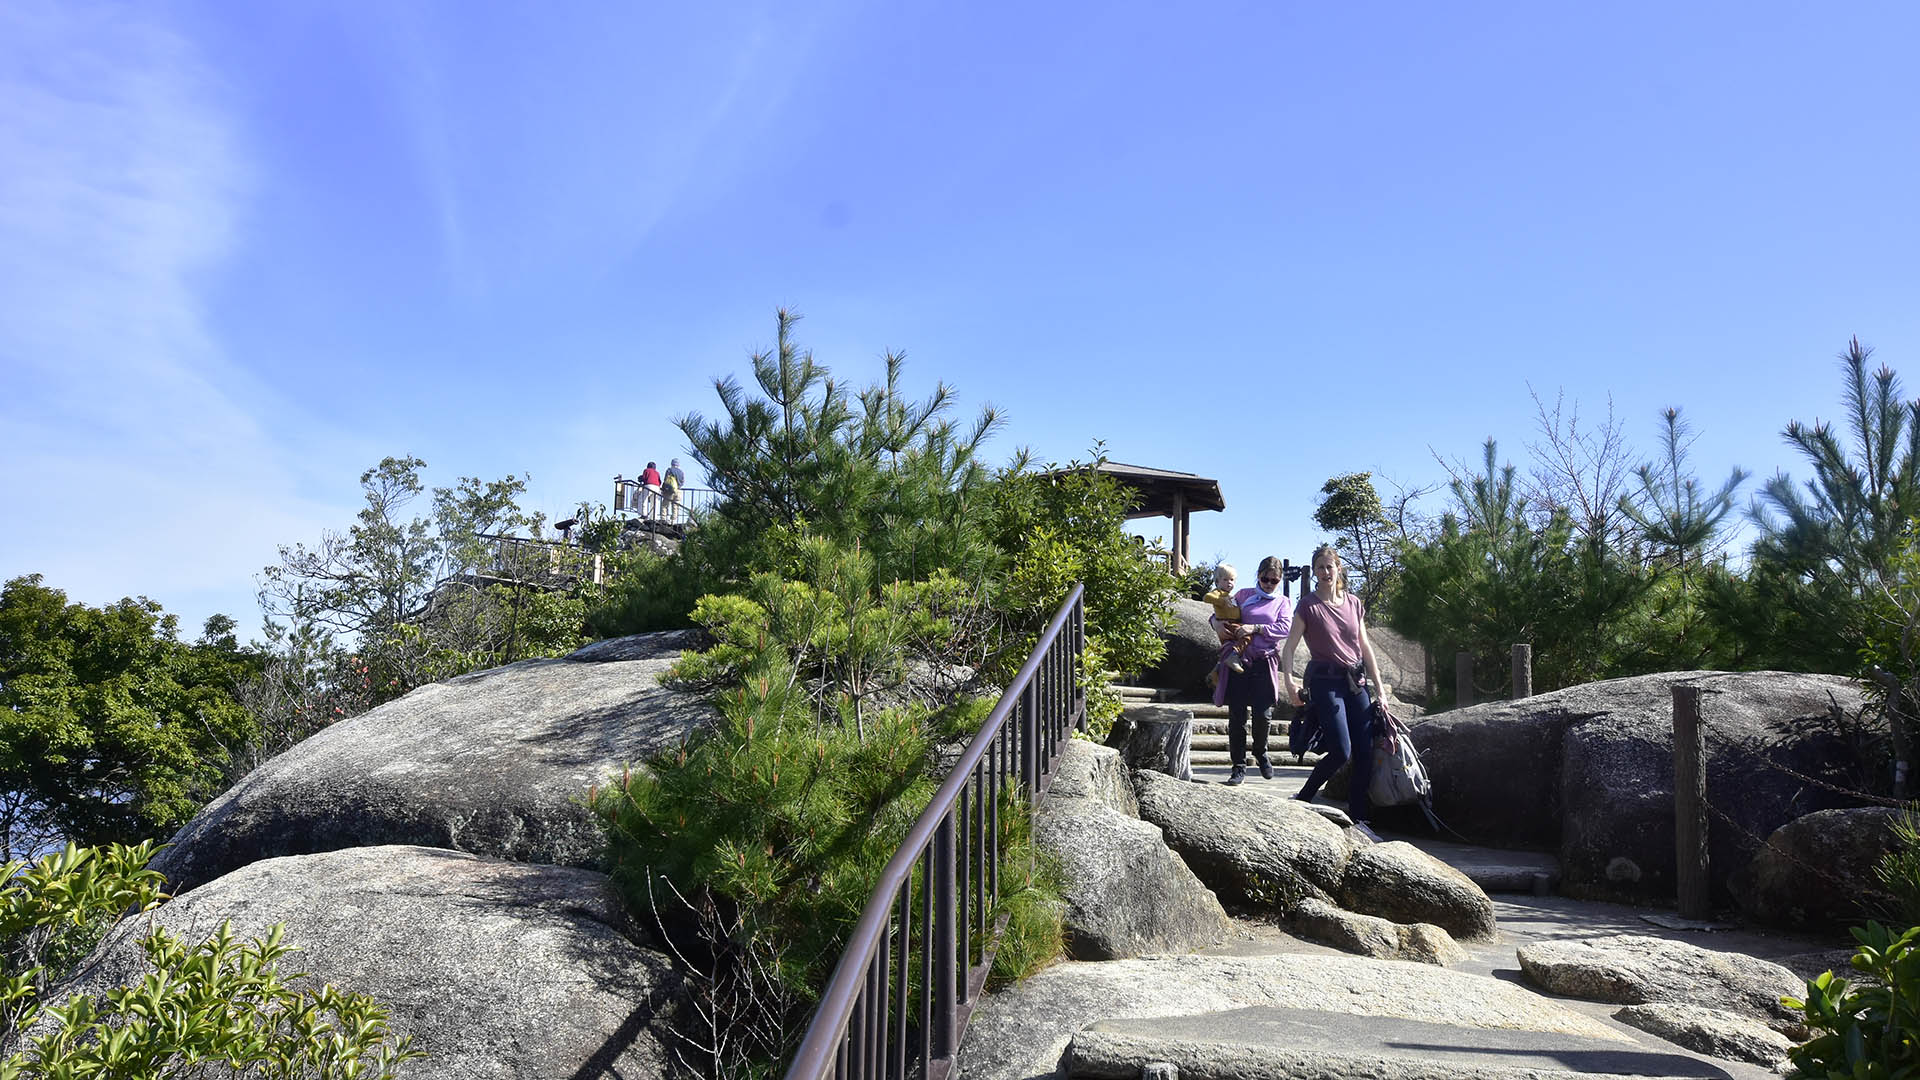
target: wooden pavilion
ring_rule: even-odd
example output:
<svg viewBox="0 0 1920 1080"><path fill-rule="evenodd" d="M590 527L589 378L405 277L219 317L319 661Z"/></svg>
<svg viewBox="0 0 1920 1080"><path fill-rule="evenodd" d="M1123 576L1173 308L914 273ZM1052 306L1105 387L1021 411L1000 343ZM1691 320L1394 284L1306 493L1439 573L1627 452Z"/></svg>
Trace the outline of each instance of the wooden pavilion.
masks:
<svg viewBox="0 0 1920 1080"><path fill-rule="evenodd" d="M1108 461L1093 467L1097 470L1140 494L1136 507L1128 516L1129 520L1156 517L1172 518L1172 534L1168 554L1170 567L1175 574L1183 574L1189 564L1190 531L1189 516L1194 511L1224 511L1225 504L1217 481L1194 474Z"/></svg>

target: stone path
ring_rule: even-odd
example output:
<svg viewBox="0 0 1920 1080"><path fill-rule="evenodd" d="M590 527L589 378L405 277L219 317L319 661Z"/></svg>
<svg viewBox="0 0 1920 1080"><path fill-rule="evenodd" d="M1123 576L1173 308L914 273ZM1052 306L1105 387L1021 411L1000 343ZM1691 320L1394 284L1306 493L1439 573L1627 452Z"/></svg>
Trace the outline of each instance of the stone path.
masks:
<svg viewBox="0 0 1920 1080"><path fill-rule="evenodd" d="M1548 1077L1586 1075L1648 1075L1755 1079L1778 1075L1763 1067L1706 1057L1612 1019L1619 1006L1538 993L1522 977L1515 950L1532 942L1646 935L1774 960L1804 977L1846 963L1850 942L1843 933L1821 938L1742 928L1715 931L1674 929L1647 921L1660 911L1553 896L1559 868L1551 853L1500 851L1421 835L1387 834L1383 838L1410 842L1467 874L1491 895L1500 932L1492 941L1461 942L1469 957L1452 970L1527 991L1604 1026L1608 1040L1562 1032L1500 1031L1321 1009L1311 1000L1178 1016L1105 1020L1095 1013L1083 1017L1091 1026L1073 1041L1063 1075L1132 1079L1148 1061L1170 1061L1188 1078L1321 1076L1414 1077ZM1197 956L1252 959L1347 955L1294 937L1273 923L1237 918L1231 939ZM1193 775L1198 782L1224 783L1230 773L1223 747L1212 748L1210 728L1224 725L1224 709L1221 717L1196 717ZM1285 743L1283 728L1273 733L1275 778L1263 781L1251 768L1245 783L1297 791L1311 770L1277 749Z"/></svg>

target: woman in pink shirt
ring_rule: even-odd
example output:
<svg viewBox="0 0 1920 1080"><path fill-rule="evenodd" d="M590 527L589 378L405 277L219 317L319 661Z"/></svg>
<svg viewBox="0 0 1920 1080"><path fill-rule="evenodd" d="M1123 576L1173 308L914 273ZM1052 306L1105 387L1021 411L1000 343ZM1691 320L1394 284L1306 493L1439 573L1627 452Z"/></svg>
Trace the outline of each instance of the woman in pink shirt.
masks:
<svg viewBox="0 0 1920 1080"><path fill-rule="evenodd" d="M1360 597L1348 593L1339 557L1332 545L1322 544L1312 555L1315 589L1302 595L1280 656L1280 679L1286 700L1310 702L1322 727L1325 751L1297 798L1308 802L1350 756L1354 765L1349 782L1349 816L1366 832L1371 808L1368 792L1373 762L1372 723L1373 703L1360 679L1362 671L1376 690L1381 686L1375 656L1365 629L1365 613ZM1306 694L1297 694L1291 675L1293 656L1301 636L1305 636L1312 658L1306 666Z"/></svg>
<svg viewBox="0 0 1920 1080"><path fill-rule="evenodd" d="M1267 753L1269 712L1279 699L1280 673L1276 660L1279 643L1288 637L1291 620L1286 599L1280 592L1283 579L1283 564L1277 557L1268 556L1259 563L1256 587L1239 590L1233 597L1241 612L1241 622L1233 628L1229 641L1240 648L1245 670L1239 672L1223 666L1225 681L1223 696L1229 716L1228 733L1232 769L1228 785L1244 783L1249 716L1251 712L1253 758L1263 778L1271 779L1273 772Z"/></svg>

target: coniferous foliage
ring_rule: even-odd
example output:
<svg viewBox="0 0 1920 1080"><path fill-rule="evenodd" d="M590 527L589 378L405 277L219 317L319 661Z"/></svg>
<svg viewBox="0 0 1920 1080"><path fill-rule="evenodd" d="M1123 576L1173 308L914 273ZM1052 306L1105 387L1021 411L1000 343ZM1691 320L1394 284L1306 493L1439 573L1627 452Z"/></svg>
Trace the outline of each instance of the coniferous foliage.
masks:
<svg viewBox="0 0 1920 1080"><path fill-rule="evenodd" d="M885 381L853 394L792 340L798 314L781 310L776 348L751 357L758 397L729 376L714 383L724 416L711 419L692 412L675 420L718 499L700 527L694 563L726 580L740 580L754 568L780 567L784 557L778 545L796 529L844 543L862 541L883 580L922 578L941 567L972 577L985 570L991 558L975 524L977 504L991 473L979 458L983 444L1003 423L989 405L964 429L949 419L955 395L943 382L924 400L910 400L901 389L904 355L887 354Z"/></svg>

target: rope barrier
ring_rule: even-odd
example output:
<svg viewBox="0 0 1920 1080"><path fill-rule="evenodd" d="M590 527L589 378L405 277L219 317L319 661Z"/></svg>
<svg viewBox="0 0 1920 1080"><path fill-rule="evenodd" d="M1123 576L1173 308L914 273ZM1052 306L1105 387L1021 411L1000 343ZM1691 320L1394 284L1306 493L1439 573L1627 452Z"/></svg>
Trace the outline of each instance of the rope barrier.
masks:
<svg viewBox="0 0 1920 1080"><path fill-rule="evenodd" d="M1737 751L1750 760L1807 784L1874 805L1895 808L1906 808L1910 803L1845 787L1827 780L1806 774L1779 763L1749 748L1741 737L1730 735L1704 716L1700 719L1702 728L1718 738L1722 748Z"/></svg>

